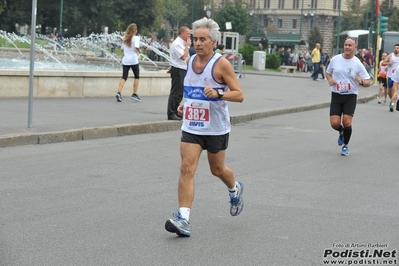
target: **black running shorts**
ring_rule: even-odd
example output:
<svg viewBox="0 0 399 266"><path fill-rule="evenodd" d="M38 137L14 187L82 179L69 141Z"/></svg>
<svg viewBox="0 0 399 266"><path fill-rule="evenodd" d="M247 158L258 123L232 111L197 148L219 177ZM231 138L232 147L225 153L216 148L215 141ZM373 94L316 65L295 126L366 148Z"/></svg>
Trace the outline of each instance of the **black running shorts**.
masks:
<svg viewBox="0 0 399 266"><path fill-rule="evenodd" d="M137 65L123 65L123 72L122 79L124 79L126 81L128 77L128 73L130 69L131 68L133 72L134 76L135 79L139 79L140 72L139 68L139 64L135 64Z"/></svg>
<svg viewBox="0 0 399 266"><path fill-rule="evenodd" d="M331 98L330 111L330 116L335 115L340 116L343 114L353 116L355 111L357 99L357 95L355 94L340 95L340 94L332 92Z"/></svg>
<svg viewBox="0 0 399 266"><path fill-rule="evenodd" d="M222 135L197 135L182 131L181 142L191 143L195 144L199 144L203 150L206 150L211 153L215 154L222 150L226 150L228 146L229 138L229 133Z"/></svg>
<svg viewBox="0 0 399 266"><path fill-rule="evenodd" d="M387 88L387 78L379 77L378 76L378 81L380 85L382 83L384 88Z"/></svg>

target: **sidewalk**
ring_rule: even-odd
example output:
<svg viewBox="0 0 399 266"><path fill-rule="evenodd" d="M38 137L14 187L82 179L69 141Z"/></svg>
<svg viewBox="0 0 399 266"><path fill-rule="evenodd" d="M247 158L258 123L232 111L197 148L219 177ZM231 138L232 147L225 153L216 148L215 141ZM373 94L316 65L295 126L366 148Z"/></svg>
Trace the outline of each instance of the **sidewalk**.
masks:
<svg viewBox="0 0 399 266"><path fill-rule="evenodd" d="M166 114L168 96L152 96L142 97L142 102L136 102L128 98L124 98L122 103L117 103L114 96L116 90L110 92L110 97L104 98L33 98L32 119L31 128L28 128L28 98L0 98L0 148L22 145L41 144L109 137L176 130L180 130L181 122L177 121L168 121ZM329 107L330 91L326 81L322 80L317 82L310 80L310 73L294 73L296 74L248 70L239 80L246 98L243 103L228 103L233 124L276 115ZM372 86L368 88L360 88L358 102L365 102L375 99L378 91L378 86ZM326 119L328 119L328 110L326 109Z"/></svg>

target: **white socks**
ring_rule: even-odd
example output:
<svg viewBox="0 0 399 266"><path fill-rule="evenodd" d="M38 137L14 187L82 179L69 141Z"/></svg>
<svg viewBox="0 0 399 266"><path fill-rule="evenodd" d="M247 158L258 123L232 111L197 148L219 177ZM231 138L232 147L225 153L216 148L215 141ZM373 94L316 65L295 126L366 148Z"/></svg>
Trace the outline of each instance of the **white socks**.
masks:
<svg viewBox="0 0 399 266"><path fill-rule="evenodd" d="M237 195L237 182L233 188L228 188L230 196L231 197L236 197Z"/></svg>
<svg viewBox="0 0 399 266"><path fill-rule="evenodd" d="M185 220L189 221L190 212L190 208L182 207L179 208L180 215L181 213L182 218L187 219Z"/></svg>

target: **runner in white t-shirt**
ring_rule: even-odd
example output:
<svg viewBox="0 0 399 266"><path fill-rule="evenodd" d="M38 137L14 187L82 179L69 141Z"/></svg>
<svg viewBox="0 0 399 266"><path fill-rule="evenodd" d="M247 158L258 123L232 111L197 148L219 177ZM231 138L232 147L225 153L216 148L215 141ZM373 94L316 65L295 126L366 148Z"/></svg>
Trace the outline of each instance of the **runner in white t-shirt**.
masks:
<svg viewBox="0 0 399 266"><path fill-rule="evenodd" d="M370 76L361 62L354 54L357 48L356 43L353 39L349 38L345 40L344 47L344 53L337 55L332 58L326 71L326 75L332 94L330 108L330 121L331 127L339 132L338 145L342 146L341 155L345 156L349 155L349 150L348 146L352 131L352 121L355 110L359 85L366 87L370 86Z"/></svg>

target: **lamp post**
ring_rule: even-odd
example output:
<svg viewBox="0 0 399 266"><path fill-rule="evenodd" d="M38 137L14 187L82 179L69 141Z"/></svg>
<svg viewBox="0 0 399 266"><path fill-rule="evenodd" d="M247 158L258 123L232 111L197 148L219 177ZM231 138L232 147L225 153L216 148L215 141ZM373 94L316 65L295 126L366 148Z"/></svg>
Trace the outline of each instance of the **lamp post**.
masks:
<svg viewBox="0 0 399 266"><path fill-rule="evenodd" d="M301 39L303 39L302 36L302 29L303 15L303 10L304 0L302 0L301 12L300 23L300 35Z"/></svg>
<svg viewBox="0 0 399 266"><path fill-rule="evenodd" d="M192 26L194 14L194 0L192 0L191 7L191 23L190 23Z"/></svg>
<svg viewBox="0 0 399 266"><path fill-rule="evenodd" d="M339 54L339 50L340 34L340 22L341 16L340 18L341 8L341 0L338 0L338 28L337 32L336 49L336 53Z"/></svg>
<svg viewBox="0 0 399 266"><path fill-rule="evenodd" d="M307 17L308 25L308 32L310 29L310 19L313 18L313 24L314 22L314 14L315 13L311 12L310 5L308 5L308 8L304 14L304 17Z"/></svg>
<svg viewBox="0 0 399 266"><path fill-rule="evenodd" d="M212 14L212 6L210 5L205 5L204 7L204 11L206 11L206 14L208 18L210 18Z"/></svg>
<svg viewBox="0 0 399 266"><path fill-rule="evenodd" d="M63 37L62 30L62 22L63 8L63 0L61 0L60 11L60 25L59 30L60 34L62 34Z"/></svg>

